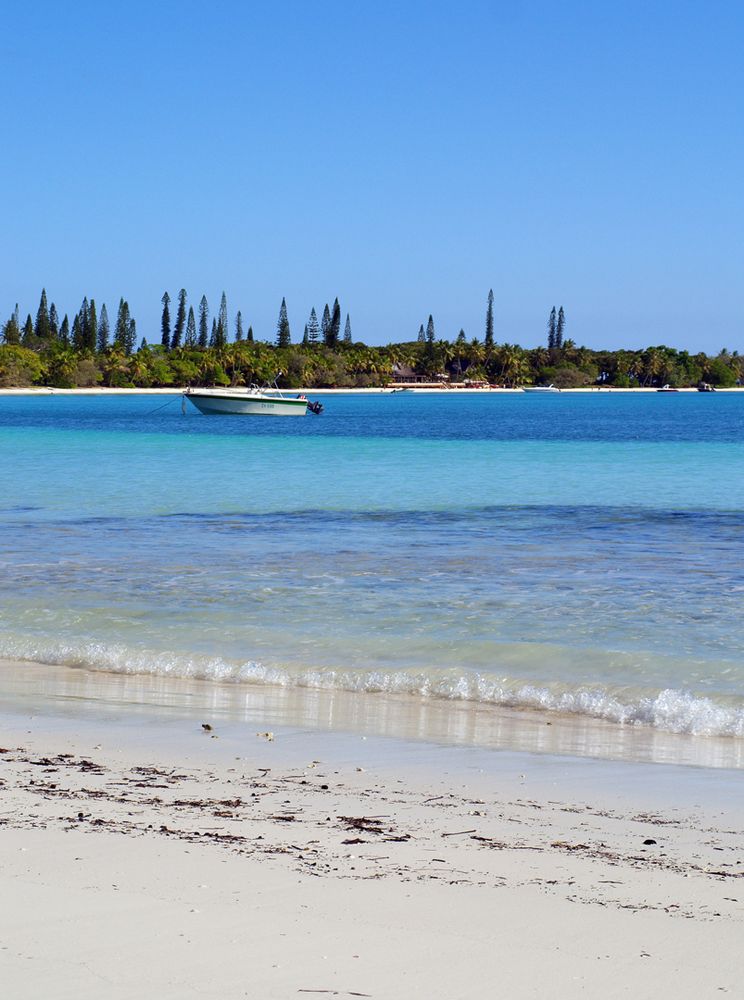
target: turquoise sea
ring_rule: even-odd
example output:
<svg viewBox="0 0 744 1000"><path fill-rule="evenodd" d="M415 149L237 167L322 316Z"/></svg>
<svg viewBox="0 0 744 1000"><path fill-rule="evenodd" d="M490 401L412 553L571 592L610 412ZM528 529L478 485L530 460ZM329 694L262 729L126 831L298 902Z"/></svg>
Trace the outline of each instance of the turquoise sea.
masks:
<svg viewBox="0 0 744 1000"><path fill-rule="evenodd" d="M113 672L198 677L222 683L394 693L417 699L502 706L601 718L621 725L740 740L744 733L744 394L414 394L328 395L322 416L295 420L182 414L180 396L0 396L0 657Z"/></svg>

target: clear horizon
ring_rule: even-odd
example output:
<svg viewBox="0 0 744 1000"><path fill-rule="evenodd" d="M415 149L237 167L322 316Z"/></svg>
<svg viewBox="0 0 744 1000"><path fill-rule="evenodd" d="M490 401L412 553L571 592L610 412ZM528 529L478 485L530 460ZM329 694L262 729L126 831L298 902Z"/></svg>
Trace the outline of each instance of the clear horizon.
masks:
<svg viewBox="0 0 744 1000"><path fill-rule="evenodd" d="M282 296L287 300L293 342L299 341L310 310L338 298L356 339L372 345L414 339L431 312L439 338L483 337L488 289L494 290L495 339L532 347L545 342L549 308L565 306L568 339L595 349L658 345L711 353L742 347L737 291L742 265L742 138L737 123L743 72L738 50L744 13L736 4L625 4L622 10L570 0L558 9L541 1L520 7L473 2L461 13L442 3L379 4L371 11L329 2L316 7L287 2L269 8L225 2L213 10L193 3L108 9L85 2L68 11L47 3L5 12L6 37L13 40L0 71L6 101L0 115L8 147L0 165L5 227L0 259L0 321L15 307L35 315L42 286L62 314L74 314L85 295L106 303L111 317L123 295L137 321L139 337L159 342L160 296L186 288L195 311L204 292L214 316L226 291L232 334L237 309L259 339L273 340Z"/></svg>

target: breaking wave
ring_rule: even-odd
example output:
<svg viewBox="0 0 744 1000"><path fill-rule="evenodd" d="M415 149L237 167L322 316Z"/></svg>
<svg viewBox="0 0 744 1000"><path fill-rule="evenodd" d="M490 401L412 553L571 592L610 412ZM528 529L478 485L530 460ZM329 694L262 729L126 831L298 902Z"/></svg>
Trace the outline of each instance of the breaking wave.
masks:
<svg viewBox="0 0 744 1000"><path fill-rule="evenodd" d="M133 648L118 644L106 645L93 642L72 645L6 637L0 644L0 658L68 666L118 674L185 678L218 682L371 693L383 693L585 716L628 726L646 726L667 732L700 736L744 737L744 699L706 697L685 689L656 689L593 684L546 683L464 669L349 669L290 666L270 666L249 660L242 661Z"/></svg>

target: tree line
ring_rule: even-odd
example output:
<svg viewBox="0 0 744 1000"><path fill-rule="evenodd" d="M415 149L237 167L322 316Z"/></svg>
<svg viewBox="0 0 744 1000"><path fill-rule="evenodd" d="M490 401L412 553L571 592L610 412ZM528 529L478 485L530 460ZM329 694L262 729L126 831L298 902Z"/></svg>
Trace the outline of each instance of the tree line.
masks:
<svg viewBox="0 0 744 1000"><path fill-rule="evenodd" d="M42 291L35 319L29 313L21 323L18 305L0 328L0 386L48 385L53 386L166 387L188 385L239 385L272 382L279 370L284 387L381 387L394 380L463 383L485 382L508 387L551 382L559 387L604 386L627 387L690 386L704 382L724 387L743 383L744 358L723 348L717 355L693 354L662 345L641 350L598 351L578 346L566 335L567 320L563 306L550 309L544 346L529 348L495 339L493 290L489 290L482 338L468 338L462 328L453 340L438 338L432 314L412 339L378 348L353 339L350 315L347 311L342 333L342 311L338 298L323 307L320 320L313 306L299 341L293 341L286 301L282 299L273 341L259 340L238 310L230 326L225 292L214 317L203 294L195 311L184 288L180 290L174 303L167 291L163 294L160 333L151 344L138 337L137 326L126 299L120 299L112 327L106 305L86 296L71 322Z"/></svg>

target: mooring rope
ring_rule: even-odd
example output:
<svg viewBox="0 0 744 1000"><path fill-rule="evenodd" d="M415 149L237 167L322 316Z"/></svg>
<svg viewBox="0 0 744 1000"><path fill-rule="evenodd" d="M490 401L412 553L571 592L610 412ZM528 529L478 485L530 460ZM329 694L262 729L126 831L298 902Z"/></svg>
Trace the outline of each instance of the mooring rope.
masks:
<svg viewBox="0 0 744 1000"><path fill-rule="evenodd" d="M177 399L170 399L164 404L158 407L153 410L147 412L144 416L149 416L154 414L158 412L168 406L177 401ZM181 395L183 400L182 393Z"/></svg>

